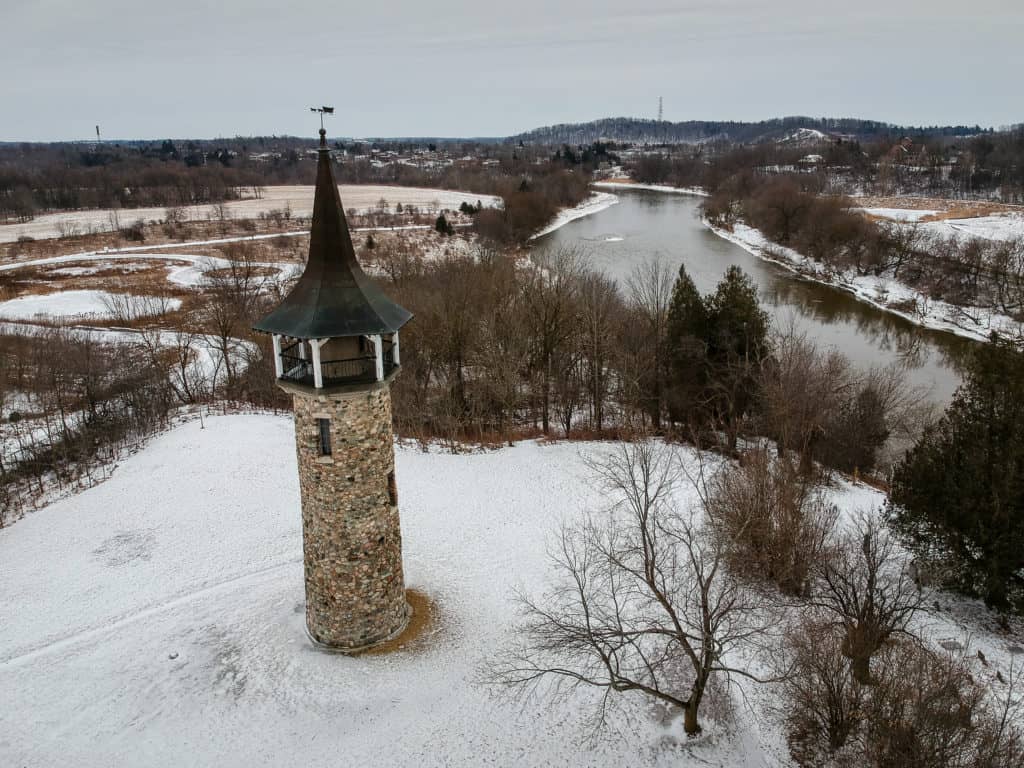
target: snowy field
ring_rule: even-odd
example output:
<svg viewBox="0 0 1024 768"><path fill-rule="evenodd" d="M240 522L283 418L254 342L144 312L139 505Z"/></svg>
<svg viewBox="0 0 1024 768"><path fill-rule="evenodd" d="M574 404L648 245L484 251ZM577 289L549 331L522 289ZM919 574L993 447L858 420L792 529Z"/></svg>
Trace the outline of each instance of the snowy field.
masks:
<svg viewBox="0 0 1024 768"><path fill-rule="evenodd" d="M887 208L860 208L855 209L868 215L900 222L916 222L923 218L930 216L935 216L941 212L937 210L917 209Z"/></svg>
<svg viewBox="0 0 1024 768"><path fill-rule="evenodd" d="M63 234L111 231L115 214L121 227L140 219L147 221L165 219L166 207L149 207L129 209L96 209L39 215L30 222L0 225L0 242L15 242L21 235L41 239L57 238ZM474 204L478 201L489 207L501 206L501 199L497 197L440 189L376 185L338 185L345 209L354 212L375 209L381 199L386 200L392 209L398 204L415 206L424 210L457 209L462 202ZM311 216L314 187L301 185L264 186L262 197L227 202L223 204L228 218L256 218L262 213L289 208L293 217ZM205 220L217 217L217 205L182 206L182 212L186 220Z"/></svg>
<svg viewBox="0 0 1024 768"><path fill-rule="evenodd" d="M1012 240L1024 238L1024 214L1016 212L1005 212L986 216L958 219L949 219L921 224L929 231L948 236L953 235L962 241L974 238L994 240Z"/></svg>
<svg viewBox="0 0 1024 768"><path fill-rule="evenodd" d="M922 219L943 214L942 210L932 210L908 208L888 208L868 207L855 209L867 214L899 223L910 225L915 224L927 232L945 237L952 237L962 241L978 238L990 240L1012 240L1024 238L1024 211L1007 211L963 218L947 218L930 221L922 221Z"/></svg>
<svg viewBox="0 0 1024 768"><path fill-rule="evenodd" d="M75 322L86 320L108 319L112 316L107 304L112 298L112 294L104 291L92 290L71 290L56 293L24 296L0 302L0 319L13 320L27 320L40 319ZM140 296L140 307L149 306L165 311L172 311L180 308L181 301L177 299L158 299L154 297Z"/></svg>
<svg viewBox="0 0 1024 768"><path fill-rule="evenodd" d="M583 458L611 450L609 443L524 443L497 451L457 455L400 447L397 456L407 586L430 594L441 610L438 626L410 650L353 658L314 651L304 633L300 514L291 418L248 415L213 417L179 426L122 463L106 482L33 513L0 532L0 687L7 705L0 709L0 761L5 765L179 765L584 766L711 766L743 768L788 766L780 730L765 708L776 698L770 686L745 686L746 698L733 688L731 718L705 720L706 735L689 743L679 737L681 725L635 697L616 698L608 728L594 731L586 718L600 693L587 689L557 709L537 700L511 702L478 683L485 661L508 643L515 587L536 594L548 584L546 546L561 522L607 506L595 490ZM946 614L922 620L919 630L932 640L958 638L984 651L991 666L977 672L990 678L1009 665L1008 641ZM876 507L883 497L870 487L840 483L830 496L845 511Z"/></svg>
<svg viewBox="0 0 1024 768"><path fill-rule="evenodd" d="M508 702L476 683L482 663L507 640L514 586L540 590L547 574L546 542L562 520L601 506L580 455L608 449L601 444L523 444L502 451L456 456L402 448L397 454L407 586L427 592L441 606L440 628L417 650L357 659L314 651L304 633L300 514L291 418L268 416L227 416L192 422L155 439L144 451L125 460L109 481L31 514L0 533L0 634L0 688L8 705L0 709L0 751L9 765L418 765L678 765L691 749L704 766L780 766L778 736L741 712L739 729L687 745L676 742L680 722L660 724L647 704L626 697L615 709L621 730L592 733L582 711ZM870 501L875 492L848 488L847 495ZM597 693L586 691L574 702L585 708Z"/></svg>

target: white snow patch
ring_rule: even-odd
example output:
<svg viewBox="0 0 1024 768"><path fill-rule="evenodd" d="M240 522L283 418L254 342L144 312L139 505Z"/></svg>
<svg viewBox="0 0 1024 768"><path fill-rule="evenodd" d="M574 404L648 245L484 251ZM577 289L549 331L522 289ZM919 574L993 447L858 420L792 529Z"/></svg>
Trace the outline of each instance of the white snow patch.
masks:
<svg viewBox="0 0 1024 768"><path fill-rule="evenodd" d="M867 214L888 219L895 221L906 222L916 222L925 217L938 214L941 211L933 210L910 209L890 208L860 208L859 210Z"/></svg>
<svg viewBox="0 0 1024 768"><path fill-rule="evenodd" d="M0 303L0 318L11 320L27 320L38 318L74 320L111 318L105 302L113 296L109 292L94 290L72 290L48 294L23 296ZM177 299L157 299L153 297L139 297L152 300L154 306L160 305L161 309L175 310L180 307L181 301Z"/></svg>
<svg viewBox="0 0 1024 768"><path fill-rule="evenodd" d="M0 623L0 690L18 706L0 707L0 748L11 765L296 765L337 764L417 766L494 764L517 765L666 766L696 764L726 768L779 768L789 764L782 733L767 706L778 701L776 688L737 681L735 721L727 725L706 721L707 733L692 743L680 738L678 719L664 725L640 698L615 697L608 730L593 733L585 717L601 692L582 689L558 708L493 696L478 683L482 663L505 645L514 614L513 587L536 594L550 584L547 546L561 523L606 506L584 460L614 448L609 443L526 443L497 451L459 455L397 447L406 583L429 594L440 606L441 625L419 650L353 658L315 652L304 633L301 522L291 418L248 414L192 421L154 439L143 451L126 459L105 483L43 508L0 532L0 616L11 618ZM940 593L945 612L921 618L919 628L932 642L958 636L986 653L990 666L976 670L986 681L1007 670L1015 645L988 626L992 619L974 603ZM845 512L879 507L885 497L868 486L839 480L828 495ZM682 459L692 465L694 453L682 448Z"/></svg>
<svg viewBox="0 0 1024 768"><path fill-rule="evenodd" d="M707 197L709 193L697 187L676 187L665 185L637 183L631 182L598 181L593 183L592 186L609 189L626 190L645 190L665 193L689 195Z"/></svg>

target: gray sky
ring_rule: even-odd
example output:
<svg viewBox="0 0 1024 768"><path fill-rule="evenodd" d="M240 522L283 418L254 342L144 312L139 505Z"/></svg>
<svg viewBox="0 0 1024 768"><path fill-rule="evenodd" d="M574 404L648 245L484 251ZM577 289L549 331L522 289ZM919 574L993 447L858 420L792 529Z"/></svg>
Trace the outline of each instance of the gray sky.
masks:
<svg viewBox="0 0 1024 768"><path fill-rule="evenodd" d="M0 140L49 140L90 138L97 122L108 138L210 137L259 134L314 134L318 126L307 107L323 103L338 107L328 129L331 135L427 136L506 135L542 125L621 115L655 117L659 94L665 98L665 119L756 119L795 114L862 117L901 123L976 123L996 126L1024 121L1024 0L861 0L846 4L825 0L725 1L590 0L583 2L444 0L413 2L287 0L0 0Z"/></svg>

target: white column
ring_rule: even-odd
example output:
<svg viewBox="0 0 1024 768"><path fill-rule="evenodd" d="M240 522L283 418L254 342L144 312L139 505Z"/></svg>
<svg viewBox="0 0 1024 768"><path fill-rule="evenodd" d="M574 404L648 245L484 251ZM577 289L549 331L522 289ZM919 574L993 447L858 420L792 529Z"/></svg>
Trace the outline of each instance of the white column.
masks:
<svg viewBox="0 0 1024 768"><path fill-rule="evenodd" d="M376 370L376 381L382 381L384 377L383 360L383 351L382 336L378 334L372 337L375 346Z"/></svg>
<svg viewBox="0 0 1024 768"><path fill-rule="evenodd" d="M277 379L283 377L283 363L281 355L281 342L279 334L273 334L272 338L274 357L275 370Z"/></svg>
<svg viewBox="0 0 1024 768"><path fill-rule="evenodd" d="M323 383L321 367L320 345L326 340L316 339L311 339L310 344L312 351L312 361L314 377L314 388L323 388Z"/></svg>
<svg viewBox="0 0 1024 768"><path fill-rule="evenodd" d="M392 338L393 348L392 346L393 356L393 364L396 366L400 365L399 346L399 335L397 331L393 334Z"/></svg>
<svg viewBox="0 0 1024 768"><path fill-rule="evenodd" d="M306 354L305 341L301 339L298 340L299 354L299 359L306 360Z"/></svg>

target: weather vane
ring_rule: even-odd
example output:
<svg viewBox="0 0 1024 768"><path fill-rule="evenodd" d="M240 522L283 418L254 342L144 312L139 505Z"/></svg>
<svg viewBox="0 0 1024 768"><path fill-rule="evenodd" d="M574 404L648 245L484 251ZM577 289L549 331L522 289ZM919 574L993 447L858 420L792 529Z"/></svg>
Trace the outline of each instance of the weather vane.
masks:
<svg viewBox="0 0 1024 768"><path fill-rule="evenodd" d="M319 107L311 107L310 110L312 112L320 113L321 130L324 130L324 125L323 116L326 114L333 115L334 111L334 107L326 106Z"/></svg>

